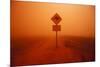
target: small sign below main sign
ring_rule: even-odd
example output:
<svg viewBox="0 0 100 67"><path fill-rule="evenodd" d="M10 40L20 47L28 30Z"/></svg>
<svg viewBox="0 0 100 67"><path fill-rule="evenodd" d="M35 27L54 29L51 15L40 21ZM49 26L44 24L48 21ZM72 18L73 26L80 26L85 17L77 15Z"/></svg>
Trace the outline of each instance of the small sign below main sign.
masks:
<svg viewBox="0 0 100 67"><path fill-rule="evenodd" d="M61 31L61 25L53 25L53 31Z"/></svg>
<svg viewBox="0 0 100 67"><path fill-rule="evenodd" d="M58 24L62 19L59 15L59 14L56 13L51 19L55 24Z"/></svg>

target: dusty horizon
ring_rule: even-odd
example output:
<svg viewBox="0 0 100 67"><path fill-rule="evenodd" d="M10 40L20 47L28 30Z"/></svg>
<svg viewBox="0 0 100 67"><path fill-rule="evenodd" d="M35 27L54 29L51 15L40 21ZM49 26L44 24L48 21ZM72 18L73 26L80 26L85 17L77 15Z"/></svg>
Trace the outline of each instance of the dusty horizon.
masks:
<svg viewBox="0 0 100 67"><path fill-rule="evenodd" d="M10 42L11 46L11 66L18 66L31 65L50 64L66 63L83 62L90 62L95 61L95 6L88 5L84 5L66 4L49 3L37 2L18 2L15 1L11 2L11 38ZM59 26L55 26L55 24L51 19L55 14L56 19L54 18L56 22ZM58 31L58 35L56 38L56 35L55 30L60 30ZM58 21L58 13L61 18ZM61 20L60 24L59 22ZM53 29L51 28L54 27ZM60 28L61 26L61 30Z"/></svg>
<svg viewBox="0 0 100 67"><path fill-rule="evenodd" d="M11 31L12 37L25 37L42 36L55 36L55 32L53 31L52 30L52 25L55 25L52 21L51 19L53 15L54 16L55 13L58 13L62 19L60 23L57 25L61 25L61 31L59 32L59 36L73 36L90 37L95 37L95 6L87 5L83 5L67 4L62 4L50 3L34 2L13 2L11 7L12 8L11 11Z"/></svg>

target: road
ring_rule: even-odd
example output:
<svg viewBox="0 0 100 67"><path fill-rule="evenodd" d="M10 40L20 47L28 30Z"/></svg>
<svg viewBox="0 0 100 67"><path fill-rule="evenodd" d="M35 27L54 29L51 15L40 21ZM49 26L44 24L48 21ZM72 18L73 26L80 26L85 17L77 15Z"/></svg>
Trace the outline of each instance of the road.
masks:
<svg viewBox="0 0 100 67"><path fill-rule="evenodd" d="M70 39L66 39L66 41L63 40L65 39L59 38L58 39L58 46L56 49L56 45L55 38L49 38L47 39L40 40L35 42L31 40L32 41L26 42L28 41L24 42L26 41L22 42L18 42L20 43L20 46L11 48L11 53L12 51L11 58L11 64L15 66L16 64L16 66L29 65L36 65L45 64L49 64L64 63L78 62L87 61L93 61L94 59L94 52L90 50L94 50L93 49L89 49L89 47L88 47L86 45L84 49L84 47L80 47L80 43L79 43L75 41ZM66 44L65 46L65 42L67 42ZM87 48L86 50L86 47L87 47ZM87 50L88 49L88 52Z"/></svg>

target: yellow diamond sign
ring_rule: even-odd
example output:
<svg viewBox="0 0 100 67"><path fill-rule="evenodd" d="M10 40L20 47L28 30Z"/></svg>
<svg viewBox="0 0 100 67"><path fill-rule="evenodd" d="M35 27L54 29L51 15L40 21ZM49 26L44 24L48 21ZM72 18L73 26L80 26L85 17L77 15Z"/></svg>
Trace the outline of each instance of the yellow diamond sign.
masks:
<svg viewBox="0 0 100 67"><path fill-rule="evenodd" d="M56 13L51 19L55 24L58 24L62 19L59 15L59 14Z"/></svg>

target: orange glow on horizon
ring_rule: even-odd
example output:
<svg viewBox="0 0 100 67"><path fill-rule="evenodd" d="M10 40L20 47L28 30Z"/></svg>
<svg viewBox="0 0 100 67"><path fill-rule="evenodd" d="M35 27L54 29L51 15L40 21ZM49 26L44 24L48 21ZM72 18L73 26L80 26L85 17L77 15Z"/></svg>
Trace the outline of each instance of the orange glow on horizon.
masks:
<svg viewBox="0 0 100 67"><path fill-rule="evenodd" d="M52 25L55 25L52 21L51 19L54 14L57 13L61 16L62 19L60 23L58 24L61 25L61 32L60 30L59 35L72 36L77 36L90 37L94 37L95 35L95 6L83 5L66 4L47 3L33 2L13 2L11 7L12 8L11 11L11 33L13 37L28 36L52 36L54 35L55 37L55 33L56 32L52 31Z"/></svg>

